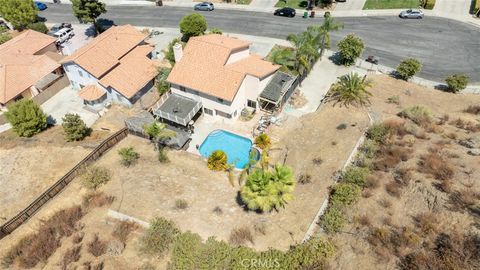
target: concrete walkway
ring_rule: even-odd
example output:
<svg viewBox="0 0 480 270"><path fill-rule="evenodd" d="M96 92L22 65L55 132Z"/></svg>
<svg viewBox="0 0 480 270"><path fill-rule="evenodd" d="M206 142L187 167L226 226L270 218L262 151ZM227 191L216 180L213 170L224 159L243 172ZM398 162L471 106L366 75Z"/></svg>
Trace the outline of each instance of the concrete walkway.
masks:
<svg viewBox="0 0 480 270"><path fill-rule="evenodd" d="M436 2L433 11L438 14L441 14L446 17L456 17L461 18L469 15L469 11L471 2L470 0L436 0Z"/></svg>

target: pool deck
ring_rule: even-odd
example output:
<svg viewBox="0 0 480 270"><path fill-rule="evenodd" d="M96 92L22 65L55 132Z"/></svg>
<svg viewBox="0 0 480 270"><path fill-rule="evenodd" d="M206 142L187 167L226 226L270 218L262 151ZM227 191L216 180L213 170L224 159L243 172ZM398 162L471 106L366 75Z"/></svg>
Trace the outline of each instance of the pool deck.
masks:
<svg viewBox="0 0 480 270"><path fill-rule="evenodd" d="M195 122L194 127L194 133L191 137L191 141L189 147L186 151L200 156L201 156L199 151L196 147L197 145L200 146L207 136L213 131L218 129L227 131L250 139L251 139L253 143L253 130L257 125L261 117L265 113L258 111L251 120L247 121L243 121L239 119L235 120L231 120L225 119L218 117L211 117L203 115Z"/></svg>

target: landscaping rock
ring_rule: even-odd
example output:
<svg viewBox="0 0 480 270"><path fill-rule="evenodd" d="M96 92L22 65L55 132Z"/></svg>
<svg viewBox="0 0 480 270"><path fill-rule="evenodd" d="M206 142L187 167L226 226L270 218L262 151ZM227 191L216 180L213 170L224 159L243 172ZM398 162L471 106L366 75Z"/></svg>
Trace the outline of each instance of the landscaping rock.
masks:
<svg viewBox="0 0 480 270"><path fill-rule="evenodd" d="M476 156L480 156L480 149L476 148L477 149L472 149L467 152L469 155Z"/></svg>

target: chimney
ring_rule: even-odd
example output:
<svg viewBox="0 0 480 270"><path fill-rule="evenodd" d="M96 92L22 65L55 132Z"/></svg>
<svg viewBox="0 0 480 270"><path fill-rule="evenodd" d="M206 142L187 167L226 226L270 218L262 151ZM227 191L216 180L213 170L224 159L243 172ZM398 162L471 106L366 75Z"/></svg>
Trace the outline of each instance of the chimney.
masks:
<svg viewBox="0 0 480 270"><path fill-rule="evenodd" d="M181 44L180 43L176 43L173 47L173 49L175 61L176 62L178 63L181 59L183 55L183 49Z"/></svg>

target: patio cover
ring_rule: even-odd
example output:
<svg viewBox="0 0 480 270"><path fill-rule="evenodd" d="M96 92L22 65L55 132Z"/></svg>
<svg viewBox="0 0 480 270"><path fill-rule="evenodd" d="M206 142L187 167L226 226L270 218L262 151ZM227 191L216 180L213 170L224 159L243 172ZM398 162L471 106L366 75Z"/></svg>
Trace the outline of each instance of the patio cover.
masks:
<svg viewBox="0 0 480 270"><path fill-rule="evenodd" d="M282 100L284 96L290 88L294 81L295 81L295 77L286 73L279 71L277 71L271 80L260 94L259 99L273 104L278 105Z"/></svg>
<svg viewBox="0 0 480 270"><path fill-rule="evenodd" d="M201 102L198 102L194 100L177 94L173 94L169 92L163 95L161 99L153 108L153 114L159 117L173 122L181 125L186 126L198 112L202 106Z"/></svg>

